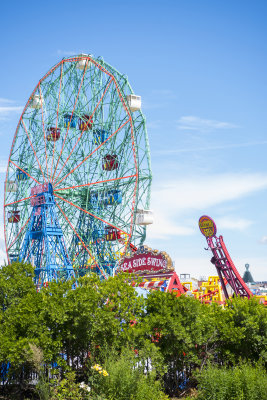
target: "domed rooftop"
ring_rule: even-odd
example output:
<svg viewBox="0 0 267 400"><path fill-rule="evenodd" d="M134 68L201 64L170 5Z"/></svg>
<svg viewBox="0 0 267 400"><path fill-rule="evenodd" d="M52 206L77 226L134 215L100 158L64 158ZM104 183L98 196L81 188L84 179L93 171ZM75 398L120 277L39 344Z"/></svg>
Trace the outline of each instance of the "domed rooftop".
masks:
<svg viewBox="0 0 267 400"><path fill-rule="evenodd" d="M245 264L246 271L244 272L243 279L245 283L253 283L254 281L250 271L249 270L249 264Z"/></svg>

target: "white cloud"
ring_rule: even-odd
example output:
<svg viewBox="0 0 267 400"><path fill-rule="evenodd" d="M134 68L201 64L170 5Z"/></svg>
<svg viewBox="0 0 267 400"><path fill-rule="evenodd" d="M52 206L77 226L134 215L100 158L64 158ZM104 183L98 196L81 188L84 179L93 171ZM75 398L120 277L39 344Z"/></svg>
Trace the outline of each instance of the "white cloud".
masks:
<svg viewBox="0 0 267 400"><path fill-rule="evenodd" d="M2 103L6 104L10 104L14 103L14 101L9 99L4 98L0 98L0 105Z"/></svg>
<svg viewBox="0 0 267 400"><path fill-rule="evenodd" d="M216 221L217 225L221 227L219 228L226 229L237 230L242 231L246 229L253 224L253 222L249 220L243 218L229 217L224 217L222 218L217 218Z"/></svg>
<svg viewBox="0 0 267 400"><path fill-rule="evenodd" d="M10 105L15 103L15 101L8 99L4 98L0 98L0 119L6 119L7 116L8 118L10 114L15 113L21 113L23 109L23 107L22 106L18 106Z"/></svg>
<svg viewBox="0 0 267 400"><path fill-rule="evenodd" d="M20 112L24 109L23 108L22 106L0 106L0 114L4 114L12 112Z"/></svg>
<svg viewBox="0 0 267 400"><path fill-rule="evenodd" d="M0 159L0 173L6 173L7 170L8 160Z"/></svg>
<svg viewBox="0 0 267 400"><path fill-rule="evenodd" d="M11 116L9 115L13 113L17 113L19 114L23 111L23 107L21 106L0 106L0 119L2 120L7 118Z"/></svg>
<svg viewBox="0 0 267 400"><path fill-rule="evenodd" d="M180 212L191 209L200 210L231 200L237 199L253 192L267 188L267 176L259 174L220 174L213 175L174 180L169 182L165 182L155 188L152 194L153 204L153 208L163 208L169 214L174 212L172 211Z"/></svg>
<svg viewBox="0 0 267 400"><path fill-rule="evenodd" d="M267 236L263 236L260 240L260 243L263 244L267 244Z"/></svg>
<svg viewBox="0 0 267 400"><path fill-rule="evenodd" d="M208 151L223 150L235 148L249 147L256 146L266 145L267 141L259 141L257 142L238 143L234 144L213 146L209 146L194 148L195 147L174 149L162 150L154 151L154 154L167 155L173 155L181 153L197 153L201 151Z"/></svg>
<svg viewBox="0 0 267 400"><path fill-rule="evenodd" d="M173 221L169 218L163 213L158 212L154 214L154 221L153 225L149 226L147 230L147 235L149 239L163 239L161 240L167 239L171 236L186 236L191 235L195 232L193 228L184 226L180 226Z"/></svg>
<svg viewBox="0 0 267 400"><path fill-rule="evenodd" d="M248 195L257 191L267 188L267 176L259 174L220 174L222 175L204 176L196 177L192 179L179 179L168 182L164 182L156 187L152 191L152 202L151 206L154 211L154 216L155 222L148 230L148 239L157 238L167 239L169 237L182 235L184 236L193 234L198 230L193 222L184 221L184 217L185 213L194 211L207 212L210 208L228 201L232 201ZM237 217L233 218L225 216L220 222L220 227L238 230L244 230L249 227L252 223L251 221Z"/></svg>
<svg viewBox="0 0 267 400"><path fill-rule="evenodd" d="M195 116L182 116L178 121L178 129L183 130L195 130L203 132L219 129L222 129L237 128L237 125L231 123L219 121L215 120L205 119Z"/></svg>

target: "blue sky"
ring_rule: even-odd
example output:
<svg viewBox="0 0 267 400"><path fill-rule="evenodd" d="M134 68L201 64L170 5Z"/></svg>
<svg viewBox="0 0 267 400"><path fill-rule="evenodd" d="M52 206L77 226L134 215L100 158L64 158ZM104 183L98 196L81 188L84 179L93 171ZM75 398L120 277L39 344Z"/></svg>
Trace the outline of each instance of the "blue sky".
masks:
<svg viewBox="0 0 267 400"><path fill-rule="evenodd" d="M177 273L190 273L195 276L215 274L214 268L209 261L211 255L204 251L205 240L198 230L198 218L205 213L214 218L233 259L242 275L245 263L249 263L254 279L267 280L267 164L266 160L267 148L267 103L266 99L267 79L267 29L266 25L267 5L265 1L211 1L206 0L124 1L49 1L43 2L32 1L5 3L1 6L1 41L0 132L1 138L0 155L1 203L3 198L4 173L14 133L21 111L38 80L63 57L83 52L103 56L104 60L128 76L135 93L141 95L149 135L153 173L152 208L155 213L155 224L148 229L147 244L155 248L167 251L175 261ZM0 256L4 256L2 237Z"/></svg>

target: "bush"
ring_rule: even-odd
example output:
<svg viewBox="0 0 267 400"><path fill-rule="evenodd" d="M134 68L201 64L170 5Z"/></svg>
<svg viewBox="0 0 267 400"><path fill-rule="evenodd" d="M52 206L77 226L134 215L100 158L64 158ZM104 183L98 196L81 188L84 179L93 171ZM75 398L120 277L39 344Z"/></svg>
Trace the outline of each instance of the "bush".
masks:
<svg viewBox="0 0 267 400"><path fill-rule="evenodd" d="M267 400L267 375L265 370L262 365L258 363L257 365L245 364L240 364L233 368L209 366L200 373L198 377L199 385L199 394L197 398L201 400Z"/></svg>
<svg viewBox="0 0 267 400"><path fill-rule="evenodd" d="M93 366L93 371L89 379L89 384L92 389L91 395L95 398L114 400L165 400L169 398L161 391L161 385L160 381L157 377L156 369L153 366L153 362L151 359L147 359L141 356L137 356L133 350L126 349L119 355L113 354L108 357L105 364L105 369L97 365Z"/></svg>

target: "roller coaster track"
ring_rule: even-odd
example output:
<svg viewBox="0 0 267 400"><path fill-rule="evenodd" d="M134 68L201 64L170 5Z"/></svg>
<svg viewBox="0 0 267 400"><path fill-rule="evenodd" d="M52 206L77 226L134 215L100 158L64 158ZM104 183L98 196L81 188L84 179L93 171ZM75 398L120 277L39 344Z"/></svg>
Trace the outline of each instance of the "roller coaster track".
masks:
<svg viewBox="0 0 267 400"><path fill-rule="evenodd" d="M207 242L209 247L212 252L213 256L211 259L211 261L215 266L220 279L221 285L226 299L230 298L227 288L227 284L231 287L233 291L236 296L245 297L249 298L253 296L252 292L249 289L238 272L228 252L222 236L215 236L213 237L207 237Z"/></svg>

